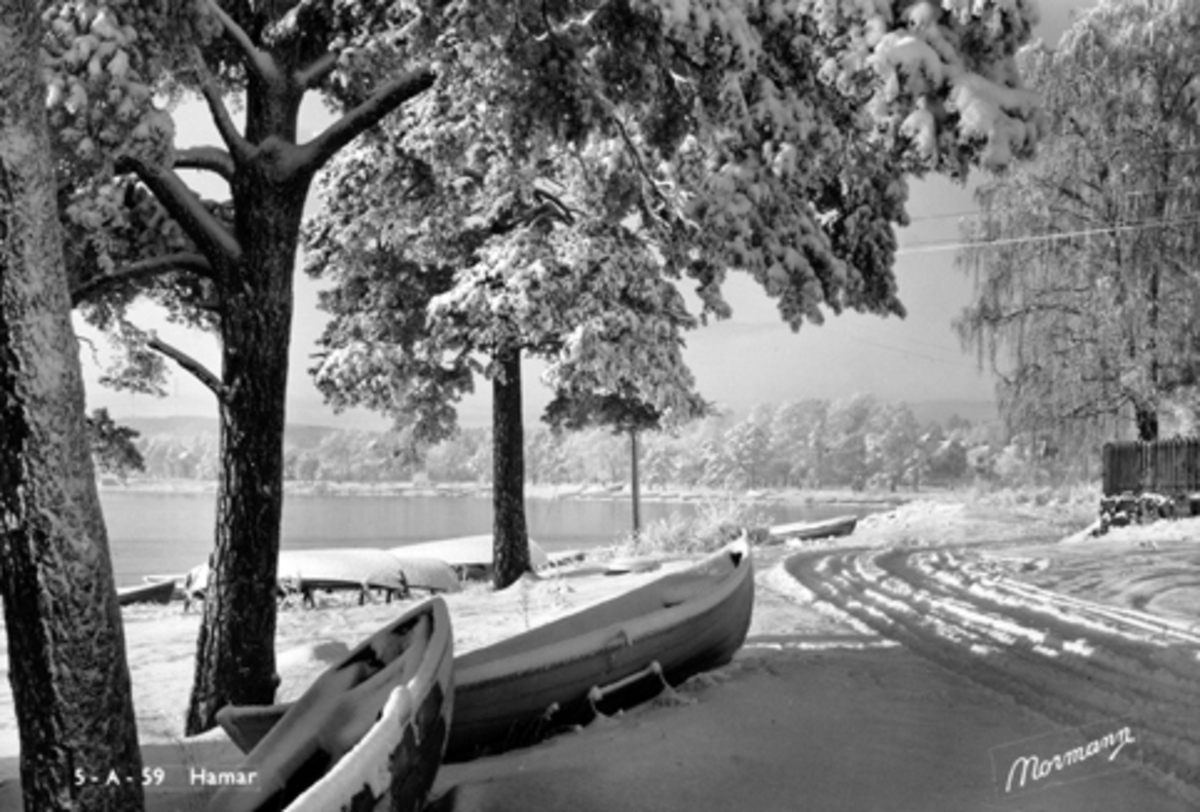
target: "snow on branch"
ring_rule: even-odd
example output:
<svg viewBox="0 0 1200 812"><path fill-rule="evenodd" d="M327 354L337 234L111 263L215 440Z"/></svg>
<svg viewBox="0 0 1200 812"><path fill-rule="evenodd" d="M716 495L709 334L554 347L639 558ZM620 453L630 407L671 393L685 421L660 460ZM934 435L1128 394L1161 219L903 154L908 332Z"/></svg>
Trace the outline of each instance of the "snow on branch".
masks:
<svg viewBox="0 0 1200 812"><path fill-rule="evenodd" d="M182 272L190 273L207 278L213 278L212 267L203 255L187 252L180 252L160 256L132 263L113 273L103 275L87 281L71 291L72 306L77 306L98 296L108 290L121 284L141 282L164 274Z"/></svg>
<svg viewBox="0 0 1200 812"><path fill-rule="evenodd" d="M256 73L262 80L267 81L275 77L278 72L276 64L270 55L257 47L244 29L223 10L216 0L207 0L208 9L218 21L228 36L234 43L243 56L247 69Z"/></svg>
<svg viewBox="0 0 1200 812"><path fill-rule="evenodd" d="M297 72L294 78L296 84L300 87L308 89L315 87L325 80L336 68L338 63L338 54L334 51L327 51L310 64Z"/></svg>
<svg viewBox="0 0 1200 812"><path fill-rule="evenodd" d="M174 159L174 166L179 169L191 169L209 171L218 175L228 182L232 182L235 171L234 163L231 156L226 150L213 146L203 146L177 150Z"/></svg>
<svg viewBox="0 0 1200 812"><path fill-rule="evenodd" d="M242 255L242 249L236 238L216 216L206 208L201 200L172 169L148 163L132 156L124 156L117 161L117 172L132 172L146 185L172 217L199 248L217 273L238 263Z"/></svg>
<svg viewBox="0 0 1200 812"><path fill-rule="evenodd" d="M954 82L949 101L960 114L960 129L963 137L981 137L986 139L987 147L983 155L984 163L993 166L1007 166L1016 154L1026 154L1042 136L1044 127L1032 112L1037 109L1038 99L1033 91L1002 86L979 75L967 73Z"/></svg>
<svg viewBox="0 0 1200 812"><path fill-rule="evenodd" d="M201 92L212 115L214 123L223 141L226 145L235 163L245 161L252 151L249 144L238 130L224 102L219 86L209 70L198 48L193 50L193 59L199 76Z"/></svg>
<svg viewBox="0 0 1200 812"><path fill-rule="evenodd" d="M366 100L348 112L315 138L300 147L300 166L308 172L316 172L334 155L357 136L373 126L403 104L431 87L436 77L430 68L422 68L404 74L382 85Z"/></svg>
<svg viewBox="0 0 1200 812"><path fill-rule="evenodd" d="M1014 57L1016 46L1027 36L1035 14L1029 4L984 1L942 17L930 3L914 5L890 23L878 15L867 21L872 33L857 46L868 49L831 71L843 74L862 62L870 65L881 79L874 114L886 118L908 99L915 101L900 127L928 159L938 160L940 130L946 123L938 118L936 99L944 97L947 108L957 114L957 138L962 142L977 140L983 141L982 163L994 167L1006 166L1016 157L1027 155L1046 132L1037 94L1022 86ZM964 44L985 30L996 40L984 61L965 50Z"/></svg>

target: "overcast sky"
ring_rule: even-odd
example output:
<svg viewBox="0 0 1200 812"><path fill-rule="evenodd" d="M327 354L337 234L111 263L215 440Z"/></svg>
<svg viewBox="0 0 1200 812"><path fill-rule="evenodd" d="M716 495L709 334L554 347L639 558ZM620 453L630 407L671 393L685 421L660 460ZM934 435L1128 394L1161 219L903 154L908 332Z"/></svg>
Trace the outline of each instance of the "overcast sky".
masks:
<svg viewBox="0 0 1200 812"><path fill-rule="evenodd" d="M960 346L951 323L972 297L973 282L954 267L954 251L947 248L957 240L960 217L975 210L971 187L938 178L912 182L909 210L913 225L900 231L900 252L895 269L901 300L909 312L904 320L848 313L827 319L823 326L808 325L795 334L781 322L773 302L744 274L730 274L726 290L735 315L727 321L715 322L690 334L685 355L704 397L743 413L759 403L779 403L811 397L835 399L865 391L892 400L915 402L942 400L988 401L994 397L993 381ZM298 277L289 392L289 421L382 429L388 420L364 411L338 415L325 405L306 372L326 315L316 309L317 286L303 274ZM184 415L217 416L213 396L186 373L174 372L167 399L113 392L98 385L98 368L86 343L83 353L90 408L105 406L117 417ZM176 329L146 312L142 326L158 329L163 337L217 369L220 360L214 338ZM202 105L187 105L176 114L181 145L219 143ZM1048 42L1056 42L1072 10L1092 5L1091 0L1040 0L1041 21L1036 33ZM548 391L536 378L538 366L528 364L525 382L526 415L535 420L548 398ZM488 419L488 384L481 380L479 393L463 405L460 415L464 424L484 424ZM316 105L309 105L302 121L301 139L309 137L326 122Z"/></svg>

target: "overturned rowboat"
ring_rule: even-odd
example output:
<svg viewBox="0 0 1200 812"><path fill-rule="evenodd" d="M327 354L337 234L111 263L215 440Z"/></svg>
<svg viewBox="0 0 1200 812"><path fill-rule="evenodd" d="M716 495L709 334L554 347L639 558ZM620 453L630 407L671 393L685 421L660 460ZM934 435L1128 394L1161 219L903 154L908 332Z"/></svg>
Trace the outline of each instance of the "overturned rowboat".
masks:
<svg viewBox="0 0 1200 812"><path fill-rule="evenodd" d="M389 552L401 559L416 557L443 561L462 575L473 580L488 578L493 570L494 548L494 538L492 534L473 535L405 545L391 548ZM530 564L536 572L550 564L551 558L535 540L529 539Z"/></svg>
<svg viewBox="0 0 1200 812"><path fill-rule="evenodd" d="M225 786L209 800L209 812L255 812L282 809L292 812L322 812L347 809L421 810L443 758L452 712L452 637L449 615L443 599L436 597L420 603L361 644L336 665L324 672L294 704L268 706L273 723L232 774L254 777L248 786ZM227 729L231 707L218 713L218 721Z"/></svg>
<svg viewBox="0 0 1200 812"><path fill-rule="evenodd" d="M768 543L778 543L790 540L796 540L803 541L846 536L854 532L858 522L858 517L849 515L822 520L778 525L768 528Z"/></svg>
<svg viewBox="0 0 1200 812"><path fill-rule="evenodd" d="M372 548L326 548L303 550L285 550L280 552L277 571L277 580L282 591L308 593L319 591L361 591L380 590L390 594L405 594L412 590L425 590L431 593L459 591L461 584L453 569L444 561L421 556L400 557L385 550ZM208 564L202 564L189 571L184 589L190 598L202 598L209 576Z"/></svg>
<svg viewBox="0 0 1200 812"><path fill-rule="evenodd" d="M126 587L117 588L118 601L120 606L127 606L135 604L168 604L174 596L177 587L173 580L164 580Z"/></svg>

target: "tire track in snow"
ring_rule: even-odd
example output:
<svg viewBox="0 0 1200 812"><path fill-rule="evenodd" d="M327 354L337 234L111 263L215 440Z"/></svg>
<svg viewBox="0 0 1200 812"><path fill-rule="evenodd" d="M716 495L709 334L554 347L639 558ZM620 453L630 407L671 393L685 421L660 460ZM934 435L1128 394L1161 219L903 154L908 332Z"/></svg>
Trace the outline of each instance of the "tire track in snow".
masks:
<svg viewBox="0 0 1200 812"><path fill-rule="evenodd" d="M1113 718L1136 727L1137 743L1123 754L1146 765L1153 777L1189 801L1200 804L1200 634L1144 612L1106 606L1036 588L994 574L975 561L939 550L871 550L802 553L787 560L786 569L817 599L905 645L918 654L1009 697L1059 723L1078 727Z"/></svg>

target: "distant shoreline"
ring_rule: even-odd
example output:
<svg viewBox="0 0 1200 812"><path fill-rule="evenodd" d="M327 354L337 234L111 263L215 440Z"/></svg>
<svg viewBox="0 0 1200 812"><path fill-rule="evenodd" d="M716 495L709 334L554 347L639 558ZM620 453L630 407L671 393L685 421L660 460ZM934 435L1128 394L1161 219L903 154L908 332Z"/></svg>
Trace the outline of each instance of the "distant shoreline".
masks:
<svg viewBox="0 0 1200 812"><path fill-rule="evenodd" d="M642 489L641 500L647 502L668 502L745 501L759 503L893 507L915 500L946 493L942 490L884 492L843 489L753 489L745 491L729 491L707 488ZM452 483L289 481L284 484L285 496L351 497L403 497L490 498L491 485L476 483ZM535 484L525 486L526 498L554 500L628 500L631 494L628 484ZM212 480L134 480L122 484L106 481L100 484L101 493L176 494L211 494L216 492L217 482Z"/></svg>

